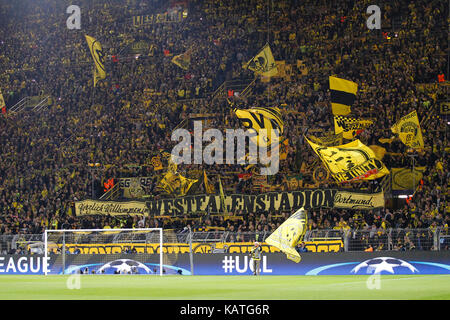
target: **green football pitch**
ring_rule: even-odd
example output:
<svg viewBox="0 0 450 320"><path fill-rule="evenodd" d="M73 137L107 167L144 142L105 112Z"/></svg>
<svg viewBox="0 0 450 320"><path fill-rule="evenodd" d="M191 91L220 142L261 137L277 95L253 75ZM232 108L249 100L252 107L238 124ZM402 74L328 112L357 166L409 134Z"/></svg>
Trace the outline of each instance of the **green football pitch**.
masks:
<svg viewBox="0 0 450 320"><path fill-rule="evenodd" d="M1 275L0 280L0 300L24 299L33 300L37 299L54 300L78 299L119 300L129 299L170 300L210 300L316 300L355 299L359 300L372 299L392 299L396 300L415 299L450 299L450 275L382 275L379 279L366 276L256 276L182 276L104 275L82 275L77 278L66 276L15 276Z"/></svg>

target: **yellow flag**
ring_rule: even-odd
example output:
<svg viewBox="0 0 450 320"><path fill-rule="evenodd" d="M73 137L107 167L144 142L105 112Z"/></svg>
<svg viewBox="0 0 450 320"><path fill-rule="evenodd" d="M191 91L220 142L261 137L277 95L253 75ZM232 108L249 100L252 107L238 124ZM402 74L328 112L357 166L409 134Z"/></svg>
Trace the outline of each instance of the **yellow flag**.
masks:
<svg viewBox="0 0 450 320"><path fill-rule="evenodd" d="M330 146L341 145L343 142L343 133L341 132L337 134L334 134L331 132L322 137L309 136L310 140L314 142L323 146Z"/></svg>
<svg viewBox="0 0 450 320"><path fill-rule="evenodd" d="M261 50L260 52L244 65L244 68L254 71L255 73L265 77L271 77L277 75L278 71L277 68L276 63L271 50L269 44L266 44Z"/></svg>
<svg viewBox="0 0 450 320"><path fill-rule="evenodd" d="M214 186L210 183L208 178L206 174L206 172L204 169L204 182L205 190L207 194L213 194L215 193Z"/></svg>
<svg viewBox="0 0 450 320"><path fill-rule="evenodd" d="M160 156L161 155L158 155L151 158L151 163L155 171L162 170L163 168L162 162Z"/></svg>
<svg viewBox="0 0 450 320"><path fill-rule="evenodd" d="M235 108L234 111L242 125L249 130L254 132L254 136L250 139L259 146L270 146L275 138L279 138L284 129L284 125L279 108L275 107L256 107L249 109L239 109ZM272 137L272 130L273 130L276 137Z"/></svg>
<svg viewBox="0 0 450 320"><path fill-rule="evenodd" d="M307 214L303 208L300 208L290 217L277 228L265 241L266 243L279 249L287 255L287 258L297 263L301 261L301 258L299 254L295 249L295 247L299 241L301 241L306 232L307 226Z"/></svg>
<svg viewBox="0 0 450 320"><path fill-rule="evenodd" d="M353 139L364 130L369 127L373 124L373 120L365 119L358 119L351 117L347 117L339 115L334 115L335 133L337 134L342 133L344 138L351 140Z"/></svg>
<svg viewBox="0 0 450 320"><path fill-rule="evenodd" d="M391 137L393 138L380 138L378 141L383 144L387 143L389 144L393 142L394 139L395 141L395 137Z"/></svg>
<svg viewBox="0 0 450 320"><path fill-rule="evenodd" d="M412 168L391 168L392 174L392 190L415 190L423 176L424 171L425 173L426 167L415 167L413 171Z"/></svg>
<svg viewBox="0 0 450 320"><path fill-rule="evenodd" d="M332 112L335 115L348 115L351 111L351 107L354 102L358 88L357 83L348 80L342 79L336 77L330 76L329 79L329 86L331 94L331 98Z"/></svg>
<svg viewBox="0 0 450 320"><path fill-rule="evenodd" d="M391 127L391 131L395 134L397 134L401 141L407 146L414 149L422 149L424 146L423 138L418 117L416 111L414 111L409 114L403 117L398 121Z"/></svg>
<svg viewBox="0 0 450 320"><path fill-rule="evenodd" d="M186 195L192 186L192 185L198 181L197 179L190 179L179 175L180 182L180 186L179 190L178 195L182 196Z"/></svg>
<svg viewBox="0 0 450 320"><path fill-rule="evenodd" d="M343 145L329 147L316 144L305 138L322 161L325 166L332 176L337 182L347 182L361 180L370 180L379 178L389 173L389 171L381 161L377 159L374 152L368 147L359 141L358 139Z"/></svg>
<svg viewBox="0 0 450 320"><path fill-rule="evenodd" d="M383 158L387 151L386 149L380 146L376 145L370 145L369 147L374 153L377 159L381 161Z"/></svg>
<svg viewBox="0 0 450 320"><path fill-rule="evenodd" d="M189 50L182 54L174 56L171 61L171 62L175 64L181 68L188 71L191 59L191 55L192 49L189 49Z"/></svg>
<svg viewBox="0 0 450 320"><path fill-rule="evenodd" d="M0 109L1 109L6 106L6 104L3 96L1 90L0 91Z"/></svg>
<svg viewBox="0 0 450 320"><path fill-rule="evenodd" d="M195 182L199 181L195 179L190 179L183 176L178 173L174 173L170 171L168 171L159 183L158 187L164 190L169 194L172 194L181 196L185 196Z"/></svg>
<svg viewBox="0 0 450 320"><path fill-rule="evenodd" d="M106 78L106 73L104 63L105 63L105 59L103 50L101 44L94 38L90 36L86 35L85 36L86 40L88 44L95 66L94 73L94 87L95 87L98 81Z"/></svg>

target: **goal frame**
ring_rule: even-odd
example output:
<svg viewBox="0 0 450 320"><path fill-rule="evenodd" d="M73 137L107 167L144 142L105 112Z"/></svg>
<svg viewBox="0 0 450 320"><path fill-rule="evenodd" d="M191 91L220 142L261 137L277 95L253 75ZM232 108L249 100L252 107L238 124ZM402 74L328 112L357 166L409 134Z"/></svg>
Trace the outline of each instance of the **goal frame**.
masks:
<svg viewBox="0 0 450 320"><path fill-rule="evenodd" d="M160 258L159 275L162 276L163 274L163 228L125 228L121 229L58 229L54 230L50 229L46 229L44 232L44 262L43 267L44 275L47 276L48 274L47 262L49 257L48 252L48 233L62 233L63 235L67 232L73 233L76 232L104 232L119 231L117 232L126 231L159 231L159 237L160 253L159 251ZM65 251L61 254L65 255Z"/></svg>

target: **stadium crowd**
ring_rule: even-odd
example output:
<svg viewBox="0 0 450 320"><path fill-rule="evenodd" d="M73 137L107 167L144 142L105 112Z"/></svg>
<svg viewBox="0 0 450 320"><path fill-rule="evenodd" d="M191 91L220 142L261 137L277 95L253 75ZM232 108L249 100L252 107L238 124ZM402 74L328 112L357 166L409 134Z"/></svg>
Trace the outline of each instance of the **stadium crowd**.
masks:
<svg viewBox="0 0 450 320"><path fill-rule="evenodd" d="M307 229L365 230L383 233L390 228L441 228L448 233L448 146L447 119L440 112L440 102L446 99L448 87L437 81L441 74L448 78L446 23L448 14L446 3L440 0L396 1L377 1L382 10L382 30L369 30L366 25L368 1L346 2L322 0L286 1L249 0L142 1L78 0L82 15L81 30L69 30L66 26L68 1L42 0L10 1L0 0L0 86L8 109L0 116L1 163L0 168L0 234L39 234L46 228L162 227L170 229L183 229L189 223L196 231L216 227L235 232L272 232L290 215L286 212L252 213L243 217L238 211L216 216L164 218L115 218L107 216L76 217L72 202L89 198L99 198L104 192L103 181L126 177L153 177L153 182L146 191L154 200L164 196L157 187L159 172L149 165L149 158L174 146L170 138L172 130L192 114L219 114L207 126L222 129L240 126L227 101L213 94L225 81L254 79L254 73L241 67L268 41L276 59L293 65L287 77L278 77L270 80L256 79L247 97L229 97L237 106L279 106L282 111L288 145L287 159L281 161L280 172L271 179L270 184L280 189L286 188L286 176L302 174L305 185L323 188L337 186L331 180L315 182L311 176L318 159L303 137L306 132L326 133L334 131L327 77L332 75L358 82L359 90L352 111L356 117L373 118L375 123L358 136L365 145L382 145L387 151L382 161L389 168L411 167L410 151L398 140L382 144L379 139L392 137L391 126L401 117L416 109L421 120L425 149L416 153L415 166L426 167L419 188L407 203L373 211L330 209L311 210ZM237 174L246 172L244 166L183 165L178 168L184 174L206 171L217 192L217 176L223 177L226 192L257 193L252 187L252 179L240 181ZM107 78L93 87L92 73L93 63L84 38L85 34L93 36L100 41L105 51ZM8 112L9 108L26 96L51 96L48 105L39 111ZM178 22L155 23L133 26L132 16L164 12L171 14L186 13ZM191 53L189 69L185 70L171 62L173 56L187 52ZM381 179L369 182L359 182L346 187L369 190L380 190ZM144 42L149 50L137 53L132 50L132 43ZM198 184L191 192L204 193L204 185ZM101 163L98 170L87 163ZM304 68L296 67L299 59Z"/></svg>

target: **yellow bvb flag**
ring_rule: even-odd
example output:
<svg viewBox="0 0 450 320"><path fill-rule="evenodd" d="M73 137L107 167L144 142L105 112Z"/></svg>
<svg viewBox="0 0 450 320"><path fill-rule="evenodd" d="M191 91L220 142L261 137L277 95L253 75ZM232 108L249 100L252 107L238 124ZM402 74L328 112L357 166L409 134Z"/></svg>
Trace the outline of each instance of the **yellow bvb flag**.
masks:
<svg viewBox="0 0 450 320"><path fill-rule="evenodd" d="M301 208L279 226L265 241L269 245L276 247L286 254L287 258L297 263L301 261L301 257L297 251L296 251L295 247L303 238L306 232L307 226L307 215L306 211L302 208Z"/></svg>
<svg viewBox="0 0 450 320"><path fill-rule="evenodd" d="M392 190L414 190L420 183L420 181L423 177L424 172L426 171L426 167L419 167L415 167L414 170L411 168L391 168L392 176Z"/></svg>
<svg viewBox="0 0 450 320"><path fill-rule="evenodd" d="M94 73L94 86L95 88L98 81L106 78L106 73L104 63L105 63L105 59L103 50L101 44L94 38L90 36L86 35L85 36L86 40L88 44L95 66Z"/></svg>
<svg viewBox="0 0 450 320"><path fill-rule="evenodd" d="M162 170L163 168L163 167L160 155L156 155L158 156L153 156L151 159L151 163L155 171Z"/></svg>
<svg viewBox="0 0 450 320"><path fill-rule="evenodd" d="M348 115L351 111L351 107L356 99L356 95L358 88L357 83L348 80L342 79L336 77L330 76L329 79L329 87L331 95L331 99L332 113L335 115Z"/></svg>
<svg viewBox="0 0 450 320"><path fill-rule="evenodd" d="M391 127L391 131L395 134L397 134L400 140L407 146L414 149L422 149L424 146L423 138L418 117L416 111L414 111L403 117L398 121Z"/></svg>
<svg viewBox="0 0 450 320"><path fill-rule="evenodd" d="M365 145L359 140L355 140L347 144L335 146L322 146L312 142L305 137L305 138L319 157L333 178L338 182L348 182L362 180L370 180L379 178L389 173L389 171L385 166L375 155L374 151Z"/></svg>
<svg viewBox="0 0 450 320"><path fill-rule="evenodd" d="M283 132L284 124L279 108L275 107L256 107L249 109L239 109L235 108L234 111L240 122L247 129L254 132L254 136L250 139L259 146L270 146L275 138L279 138ZM277 137L272 137L272 130L276 136Z"/></svg>
<svg viewBox="0 0 450 320"><path fill-rule="evenodd" d="M190 179L183 176L177 172L177 164L172 160L172 156L167 153L163 153L163 156L168 157L168 170L164 176L159 183L158 187L164 190L169 194L173 194L181 196L185 196L195 182L199 181L196 179Z"/></svg>
<svg viewBox="0 0 450 320"><path fill-rule="evenodd" d="M266 44L260 51L260 52L244 65L244 69L248 69L254 71L255 73L265 77L271 77L277 75L278 71L274 57L270 48L269 44Z"/></svg>

